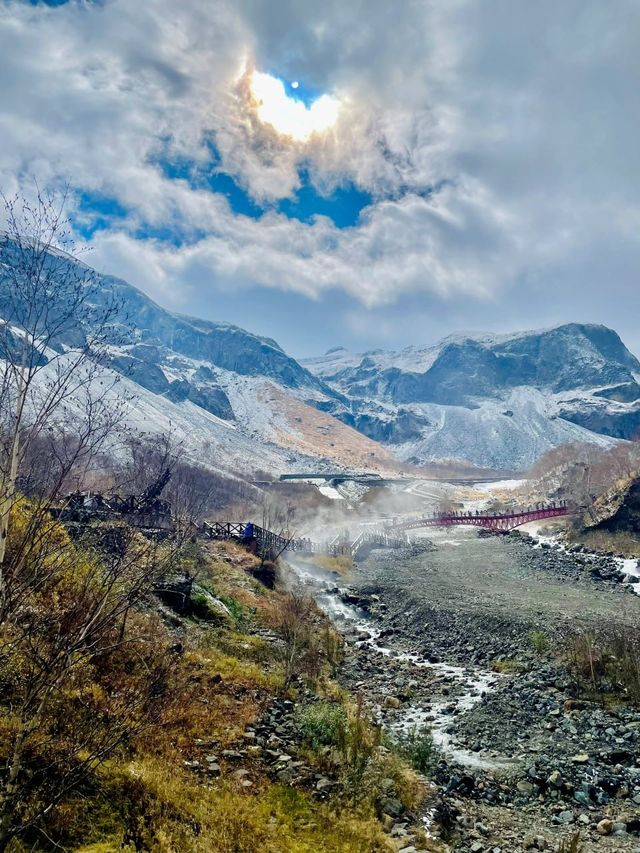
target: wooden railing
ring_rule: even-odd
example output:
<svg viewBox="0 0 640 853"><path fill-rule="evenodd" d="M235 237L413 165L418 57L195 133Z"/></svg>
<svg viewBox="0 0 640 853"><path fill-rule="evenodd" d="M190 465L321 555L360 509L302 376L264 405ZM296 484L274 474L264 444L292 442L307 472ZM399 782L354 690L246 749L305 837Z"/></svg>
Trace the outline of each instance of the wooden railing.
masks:
<svg viewBox="0 0 640 853"><path fill-rule="evenodd" d="M208 539L237 541L261 556L273 558L287 551L292 552L333 556L349 556L355 559L373 548L390 548L397 549L405 547L410 543L408 537L402 532L391 532L380 529L362 532L353 540L346 534L341 534L328 542L316 542L308 538L291 537L271 531L251 523L227 522L204 522L200 533Z"/></svg>

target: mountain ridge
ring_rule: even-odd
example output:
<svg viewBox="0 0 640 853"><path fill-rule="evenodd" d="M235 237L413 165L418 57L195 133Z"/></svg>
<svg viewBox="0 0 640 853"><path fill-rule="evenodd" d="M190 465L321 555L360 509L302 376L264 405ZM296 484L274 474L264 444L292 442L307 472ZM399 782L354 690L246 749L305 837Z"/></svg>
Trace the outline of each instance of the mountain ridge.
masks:
<svg viewBox="0 0 640 853"><path fill-rule="evenodd" d="M273 340L227 322L201 319L169 311L123 279L97 273L64 253L51 254L51 264L74 265L90 274L95 305L118 303L107 348L108 369L120 375L129 392L140 398L130 424L152 434L175 423L194 455L206 454L208 442L222 451L234 466L268 470L340 465L390 471L444 461L495 469L524 470L549 448L571 441L589 441L606 447L640 429L640 364L614 331L602 325L571 323L540 330L495 335L487 333L454 333L431 347L412 346L395 353L379 349L357 354L336 346L319 358L296 361ZM17 248L5 238L0 240L0 318L12 322L7 269ZM79 323L56 343L61 347L78 346L88 331Z"/></svg>
<svg viewBox="0 0 640 853"><path fill-rule="evenodd" d="M616 439L629 439L640 427L640 362L625 346L617 333L602 324L567 323L547 328L503 334L479 333L455 333L428 347L411 346L397 352L376 350L356 354L342 348L333 348L322 357L302 360L303 365L351 401L349 408L332 407L333 414L392 447L398 458L419 465L447 455L479 465L517 469L528 468L546 449L568 441L589 441L607 446Z"/></svg>

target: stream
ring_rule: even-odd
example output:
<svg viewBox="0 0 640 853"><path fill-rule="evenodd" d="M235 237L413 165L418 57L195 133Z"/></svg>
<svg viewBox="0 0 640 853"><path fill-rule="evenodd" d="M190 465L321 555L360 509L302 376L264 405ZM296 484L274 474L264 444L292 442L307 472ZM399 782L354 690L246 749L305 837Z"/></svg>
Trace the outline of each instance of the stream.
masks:
<svg viewBox="0 0 640 853"><path fill-rule="evenodd" d="M311 571L310 566L293 562L289 563L299 582L309 590L320 608L326 613L341 633L350 639L354 648L385 657L398 662L408 664L417 671L429 670L433 677L434 686L446 685L447 697L404 704L397 717L390 721L382 719L382 710L378 708L374 718L386 727L390 734L408 734L428 726L435 745L443 757L455 764L465 767L492 771L513 768L514 761L487 751L476 752L460 747L451 733L453 724L459 716L472 710L486 694L494 689L503 676L491 671L442 663L434 663L415 653L399 650L382 644L380 636L382 632L362 609L343 601L344 591L337 587L335 579L319 569Z"/></svg>

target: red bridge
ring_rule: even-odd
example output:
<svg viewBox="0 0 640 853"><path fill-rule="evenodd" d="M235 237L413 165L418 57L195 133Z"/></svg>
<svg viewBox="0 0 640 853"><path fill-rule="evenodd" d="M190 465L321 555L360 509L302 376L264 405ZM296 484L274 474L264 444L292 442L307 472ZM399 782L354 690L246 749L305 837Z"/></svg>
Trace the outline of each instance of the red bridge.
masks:
<svg viewBox="0 0 640 853"><path fill-rule="evenodd" d="M507 531L530 522L571 515L574 511L566 506L548 506L540 508L533 508L511 512L501 513L449 513L420 518L392 525L387 529L398 530L405 530L429 527L468 525L489 529Z"/></svg>

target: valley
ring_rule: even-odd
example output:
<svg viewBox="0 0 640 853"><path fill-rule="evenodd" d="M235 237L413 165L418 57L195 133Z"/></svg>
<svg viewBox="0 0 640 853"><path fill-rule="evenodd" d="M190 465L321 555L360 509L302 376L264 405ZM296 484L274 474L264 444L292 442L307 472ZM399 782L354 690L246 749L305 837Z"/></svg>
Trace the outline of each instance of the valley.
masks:
<svg viewBox="0 0 640 853"><path fill-rule="evenodd" d="M67 255L4 238L0 284L10 284L12 264L37 254L46 276L27 278L35 293L22 300L0 287L3 426L0 552L0 639L5 665L4 800L0 795L0 850L50 850L35 834L79 853L134 851L267 853L526 853L589 853L640 850L640 595L637 530L639 445L633 439L638 417L640 364L611 329L578 323L507 335L458 335L432 347L351 355L340 349L302 365L272 341L234 326L170 313L125 282L96 274ZM34 305L63 319L44 324Z"/></svg>
<svg viewBox="0 0 640 853"><path fill-rule="evenodd" d="M468 527L428 531L403 552L375 551L352 569L346 594L342 582L289 558L288 565L346 637L346 658L340 677L353 694L362 695L372 716L392 736L430 731L435 749L429 775L434 785L422 812L422 822L457 851L495 851L558 850L561 843L579 833L583 851L635 851L640 849L640 772L637 768L640 710L623 699L610 705L578 685L567 651L578 637L634 637L640 617L640 600L631 582L640 574L636 561L622 561L610 556L567 551L549 538L516 531L504 536L486 536ZM397 836L410 833L415 814L391 814ZM621 567L633 575L620 575Z"/></svg>

